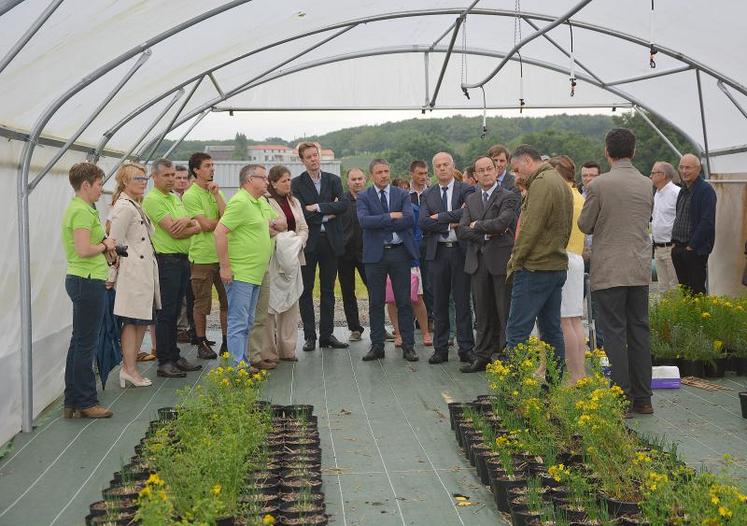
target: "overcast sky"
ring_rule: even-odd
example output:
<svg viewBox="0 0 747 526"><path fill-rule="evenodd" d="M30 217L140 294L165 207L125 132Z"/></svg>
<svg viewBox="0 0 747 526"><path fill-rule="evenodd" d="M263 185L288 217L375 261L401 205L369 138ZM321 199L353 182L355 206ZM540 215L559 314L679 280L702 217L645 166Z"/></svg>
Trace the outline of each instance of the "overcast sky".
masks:
<svg viewBox="0 0 747 526"><path fill-rule="evenodd" d="M236 112L232 118L228 113L211 113L190 134L189 139L232 139L237 132L243 132L248 138L261 141L269 137L280 137L286 140L291 140L307 136L321 134L353 126L378 124L390 121L399 121L414 118L442 118L457 114L461 114L472 117L482 115L481 111L435 111L423 115L418 111L341 111L307 112L280 112L276 113L260 112ZM536 117L555 113L578 114L613 114L608 110L580 110L551 111L543 110L525 110L522 115ZM519 113L515 110L488 112L488 116L518 117ZM187 129L183 127L170 134L170 138L178 138ZM475 136L479 136L481 129L475 128Z"/></svg>

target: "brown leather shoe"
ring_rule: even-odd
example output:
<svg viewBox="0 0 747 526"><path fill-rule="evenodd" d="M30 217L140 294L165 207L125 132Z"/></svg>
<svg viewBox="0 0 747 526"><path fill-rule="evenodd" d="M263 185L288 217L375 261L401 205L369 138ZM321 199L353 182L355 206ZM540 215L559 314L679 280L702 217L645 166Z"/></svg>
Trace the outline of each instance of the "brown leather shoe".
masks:
<svg viewBox="0 0 747 526"><path fill-rule="evenodd" d="M193 364L185 358L181 357L173 364L181 371L188 372L200 370L203 366L201 365Z"/></svg>
<svg viewBox="0 0 747 526"><path fill-rule="evenodd" d="M633 403L631 406L631 411L640 414L654 414L654 409L651 403Z"/></svg>
<svg viewBox="0 0 747 526"><path fill-rule="evenodd" d="M207 340L203 340L198 343L197 348L197 354L198 358L203 359L216 359L217 355L210 345Z"/></svg>
<svg viewBox="0 0 747 526"><path fill-rule="evenodd" d="M264 360L251 364L255 367L259 369L269 370L273 369L277 367L277 363L273 361L269 360Z"/></svg>
<svg viewBox="0 0 747 526"><path fill-rule="evenodd" d="M103 407L99 405L97 405L84 409L79 409L80 417L87 418L109 418L114 414L111 410Z"/></svg>

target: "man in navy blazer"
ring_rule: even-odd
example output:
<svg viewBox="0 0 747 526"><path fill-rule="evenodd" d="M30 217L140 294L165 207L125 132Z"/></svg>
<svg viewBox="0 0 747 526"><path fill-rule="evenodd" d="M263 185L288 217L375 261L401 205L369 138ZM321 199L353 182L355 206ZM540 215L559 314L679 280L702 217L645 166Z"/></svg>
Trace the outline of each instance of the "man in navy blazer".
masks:
<svg viewBox="0 0 747 526"><path fill-rule="evenodd" d="M686 154L680 159L679 170L683 185L678 195L676 206L676 215L672 230L672 238L673 246L671 255L679 283L688 288L694 294L706 294L706 284L708 259L715 241L715 217L717 197L713 187L700 176L701 167L700 160L694 154Z"/></svg>
<svg viewBox="0 0 747 526"><path fill-rule="evenodd" d="M410 196L406 191L391 185L389 163L382 159L375 159L368 165L373 185L358 195L357 214L362 231L363 247L363 260L369 293L369 318L371 330L371 348L362 361L383 359L385 338L384 317L386 278L390 278L397 307L399 326L402 342L403 359L416 362L419 358L414 349L414 330L413 313L410 296L410 262L418 258L418 251L413 236L414 219Z"/></svg>
<svg viewBox="0 0 747 526"><path fill-rule="evenodd" d="M449 298L453 296L456 312L456 329L459 357L462 362L473 363L474 359L473 351L474 341L470 303L470 277L464 270L467 242L458 240L456 230L462 217L465 200L475 190L474 186L459 181L454 178L454 163L451 154L440 152L433 157L433 166L437 182L422 194L419 218L419 225L423 232L430 280L433 296L434 326L434 352L428 363L435 364L448 361L448 344L450 328L449 315Z"/></svg>
<svg viewBox="0 0 747 526"><path fill-rule="evenodd" d="M320 154L318 144L305 142L299 145L298 154L307 170L291 181L292 194L301 202L309 231L304 253L306 264L301 267L304 289L299 301L300 313L303 324L305 342L303 347L303 351L313 351L316 347L316 322L312 296L317 263L319 267L320 297L319 347L346 348L349 344L341 342L333 335L334 315L334 285L337 274L338 258L344 254L344 238L340 221L338 216L346 212L347 204L344 199L340 177L333 174L321 171Z"/></svg>

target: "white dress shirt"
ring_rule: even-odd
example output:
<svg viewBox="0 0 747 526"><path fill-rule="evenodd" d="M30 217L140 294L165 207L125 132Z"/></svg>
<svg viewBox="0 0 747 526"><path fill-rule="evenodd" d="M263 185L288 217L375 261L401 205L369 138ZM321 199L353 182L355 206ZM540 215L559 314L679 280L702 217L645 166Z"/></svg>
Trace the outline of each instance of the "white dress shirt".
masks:
<svg viewBox="0 0 747 526"><path fill-rule="evenodd" d="M446 188L447 202L448 206L446 211L453 211L453 198L452 200L455 179L452 179ZM449 226L448 235L441 235L439 242L456 242L457 238L456 231ZM436 185L438 190L439 199L442 199L443 191L443 187L440 183Z"/></svg>
<svg viewBox="0 0 747 526"><path fill-rule="evenodd" d="M672 229L676 214L676 203L680 188L670 181L662 188L657 190L654 196L654 203L652 217L652 232L654 243L667 243L671 242Z"/></svg>
<svg viewBox="0 0 747 526"><path fill-rule="evenodd" d="M387 205L387 209L392 213L391 206L390 191L391 185L387 185L384 189L375 188L377 193L377 196L380 200L381 196L381 191L383 190L384 194L386 198ZM397 233L393 230L392 235L391 245L396 245L402 243L402 240Z"/></svg>

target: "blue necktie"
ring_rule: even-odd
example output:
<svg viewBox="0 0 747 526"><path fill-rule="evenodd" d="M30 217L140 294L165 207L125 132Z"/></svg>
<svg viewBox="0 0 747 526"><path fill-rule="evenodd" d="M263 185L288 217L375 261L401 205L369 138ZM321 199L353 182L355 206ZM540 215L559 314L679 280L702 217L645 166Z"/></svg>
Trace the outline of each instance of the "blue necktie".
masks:
<svg viewBox="0 0 747 526"><path fill-rule="evenodd" d="M484 191L483 194L483 204L486 205L488 201L489 197L489 195L487 191Z"/></svg>
<svg viewBox="0 0 747 526"><path fill-rule="evenodd" d="M380 190L380 199L382 207L385 213L389 213L388 203L387 205L386 195L384 190ZM390 231L385 238L385 243L390 244L393 239L392 233Z"/></svg>
<svg viewBox="0 0 747 526"><path fill-rule="evenodd" d="M441 187L442 191L442 205L445 213L449 211L447 194L448 186L443 186L445 187ZM448 232L447 234L443 234L441 235L441 239L447 239L448 237Z"/></svg>

